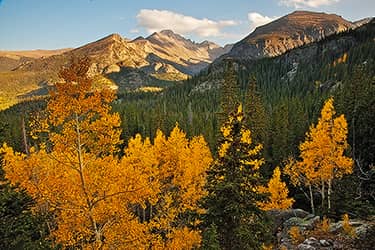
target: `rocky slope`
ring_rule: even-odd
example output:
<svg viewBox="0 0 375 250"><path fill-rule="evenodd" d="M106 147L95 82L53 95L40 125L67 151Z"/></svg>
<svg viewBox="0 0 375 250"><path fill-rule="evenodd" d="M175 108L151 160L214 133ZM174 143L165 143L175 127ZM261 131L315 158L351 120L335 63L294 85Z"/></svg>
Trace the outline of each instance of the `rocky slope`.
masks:
<svg viewBox="0 0 375 250"><path fill-rule="evenodd" d="M197 73L203 68L205 67L215 59L225 53L229 51L230 47L221 47L213 42L205 41L201 43L196 43L188 39L186 39L170 30L165 30L154 34L146 38L138 38L132 42L136 44L144 49L150 55L147 59L151 65L156 64L155 66L159 69L159 68L169 64L183 73L190 75Z"/></svg>
<svg viewBox="0 0 375 250"><path fill-rule="evenodd" d="M57 74L62 67L67 64L75 57L90 57L92 64L89 73L113 87L114 82L117 86L119 91L138 88L144 86L159 84L160 80L177 81L185 79L189 76L197 73L218 57L230 50L231 46L221 47L214 43L207 41L196 43L168 30L152 34L146 38L141 37L131 40L124 38L117 34L112 34L99 40L74 49L70 49L51 51L0 51L0 109L16 103L20 97L33 95L43 89L45 93L45 88L58 79Z"/></svg>
<svg viewBox="0 0 375 250"><path fill-rule="evenodd" d="M296 77L301 81L308 73L310 78L315 73L316 80L315 84L319 84L320 89L327 89L334 88L341 81L336 79L319 79L321 74L319 71L328 71L332 65L334 69L338 64L345 63L350 58L352 64L365 64L374 57L372 47L375 43L375 18L371 18L366 20L363 24L354 29L349 30L338 34L329 36L324 38L318 42L313 42L287 51L281 55L270 58L257 59L247 57L235 56L230 57L230 55L235 48L229 53L216 60L195 80L198 82L192 90L194 92L203 92L212 89L219 88L223 81L222 75L227 67L227 61L234 63L235 69L247 71L251 75L260 74L262 84L279 84L289 86L292 82L297 85L301 83L294 82ZM360 51L361 55L356 53L349 55L353 50ZM272 79L273 74L278 76ZM277 73L271 70L276 69ZM279 67L274 65L281 65Z"/></svg>
<svg viewBox="0 0 375 250"><path fill-rule="evenodd" d="M272 57L283 54L287 51L305 44L320 40L325 37L337 33L356 27L356 25L348 21L337 15L304 11L296 11L267 24L256 28L255 31L234 45L230 52L224 56L247 60L268 57Z"/></svg>
<svg viewBox="0 0 375 250"><path fill-rule="evenodd" d="M160 78L164 78L169 75L174 75L177 80L185 79L188 75L195 74L210 63L219 56L229 51L230 47L223 48L211 42L206 41L201 43L196 43L177 34L169 30L165 30L153 34L146 38L140 37L134 40L129 40L117 34L113 34L94 42L85 45L62 54L36 60L25 62L18 67L17 70L37 71L44 70L57 70L66 63L73 57L89 56L92 61L92 66L90 70L92 74L106 74L120 72L123 67L128 68L139 69L145 73Z"/></svg>

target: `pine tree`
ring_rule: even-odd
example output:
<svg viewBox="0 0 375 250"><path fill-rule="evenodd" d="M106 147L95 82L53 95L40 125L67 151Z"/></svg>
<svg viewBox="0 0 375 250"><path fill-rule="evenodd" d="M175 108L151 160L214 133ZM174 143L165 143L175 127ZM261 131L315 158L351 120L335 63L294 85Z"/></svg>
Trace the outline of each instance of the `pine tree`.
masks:
<svg viewBox="0 0 375 250"><path fill-rule="evenodd" d="M288 106L286 102L280 102L272 111L272 120L269 133L270 133L268 153L272 161L275 165L281 162L291 154L288 151L289 145L289 138L290 128L289 119Z"/></svg>
<svg viewBox="0 0 375 250"><path fill-rule="evenodd" d="M266 132L267 124L267 120L265 108L262 101L261 97L257 89L257 83L255 77L251 77L249 82L247 92L246 90L245 100L244 111L246 119L246 123L252 132L252 138L255 143L265 143L267 134Z"/></svg>
<svg viewBox="0 0 375 250"><path fill-rule="evenodd" d="M235 67L234 62L230 61L227 61L226 68L224 75L224 80L221 87L220 92L220 111L218 115L219 127L220 128L222 124L226 121L230 113L235 109L239 102L239 89Z"/></svg>
<svg viewBox="0 0 375 250"><path fill-rule="evenodd" d="M207 250L220 250L220 245L218 240L217 227L215 224L211 224L203 233L203 236L202 249Z"/></svg>
<svg viewBox="0 0 375 250"><path fill-rule="evenodd" d="M375 81L373 68L369 64L354 68L353 72L336 91L335 101L338 112L344 113L348 123L348 141L351 146L351 154L355 164L353 175L344 179L342 183L335 183L340 185L340 191L336 200L338 206L344 210L352 212L355 211L361 213L366 216L374 213L375 203L374 195L375 193L375 134L374 124L375 118Z"/></svg>
<svg viewBox="0 0 375 250"><path fill-rule="evenodd" d="M215 224L217 228L218 237L220 245L223 249L261 249L263 243L266 243L269 238L269 231L266 215L256 204L265 197L261 194L256 190L261 184L261 178L259 174L259 169L265 161L259 155L263 145L253 143L250 130L244 125L244 116L242 110L242 105L239 105L237 111L230 114L229 119L221 126L222 137L218 151L218 157L208 172L208 180L207 189L209 193L205 201L205 205L207 209L206 220L207 225Z"/></svg>

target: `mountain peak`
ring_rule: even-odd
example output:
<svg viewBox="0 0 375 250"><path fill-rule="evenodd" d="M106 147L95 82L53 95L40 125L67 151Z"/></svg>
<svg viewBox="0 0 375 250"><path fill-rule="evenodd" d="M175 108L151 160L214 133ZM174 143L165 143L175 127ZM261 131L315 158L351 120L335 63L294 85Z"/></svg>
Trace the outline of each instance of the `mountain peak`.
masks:
<svg viewBox="0 0 375 250"><path fill-rule="evenodd" d="M108 35L100 39L88 44L106 44L121 43L125 41L127 41L128 40L124 38L120 35L116 33L115 33ZM84 47L87 45L83 46Z"/></svg>
<svg viewBox="0 0 375 250"><path fill-rule="evenodd" d="M289 19L288 18L294 19L292 18L301 18L302 21L308 21L306 20L310 19L310 21L315 21L318 19L322 19L330 21L336 20L341 22L346 20L342 18L343 17L336 14L332 14L323 12L316 12L304 10L297 10L293 12L282 17L281 16L281 20L283 18Z"/></svg>
<svg viewBox="0 0 375 250"><path fill-rule="evenodd" d="M117 33L113 33L109 35L99 40L121 40L123 39L121 35Z"/></svg>
<svg viewBox="0 0 375 250"><path fill-rule="evenodd" d="M168 36L174 36L179 34L174 33L172 30L168 29L164 30L163 30L159 32L160 34Z"/></svg>
<svg viewBox="0 0 375 250"><path fill-rule="evenodd" d="M205 46L206 45L215 45L213 44L217 45L215 43L207 40L205 40L200 43L198 44L203 45Z"/></svg>
<svg viewBox="0 0 375 250"><path fill-rule="evenodd" d="M222 48L220 47L221 46L213 42L206 40L198 44L201 47L206 47L211 50L214 49Z"/></svg>
<svg viewBox="0 0 375 250"><path fill-rule="evenodd" d="M146 38L146 40L147 40L153 44L156 44L162 47L168 46L169 47L194 47L195 45L196 44L189 39L187 39L180 35L175 33L171 30L161 30L163 31L155 32Z"/></svg>
<svg viewBox="0 0 375 250"><path fill-rule="evenodd" d="M254 32L247 37L255 37L259 34L256 33L261 33L265 35L272 33L276 35L282 36L286 35L289 36L294 34L303 30L316 29L323 29L334 26L339 27L343 29L352 28L352 23L335 14L329 14L321 12L301 11L295 11L293 12L265 25L261 26L256 29L257 32Z"/></svg>
<svg viewBox="0 0 375 250"><path fill-rule="evenodd" d="M132 42L145 40L146 39L142 36L140 36L136 37L136 38L132 40Z"/></svg>
<svg viewBox="0 0 375 250"><path fill-rule="evenodd" d="M299 15L317 14L326 14L323 12L317 12L305 10L296 10L292 12L286 15L286 16Z"/></svg>
<svg viewBox="0 0 375 250"><path fill-rule="evenodd" d="M35 60L31 63L21 68L25 70L33 70L38 71L47 69L53 71L55 71L67 62L67 60L73 56L87 56L93 61L90 70L90 75L115 73L125 67L129 70L133 69L148 75L158 75L159 79L178 80L185 79L188 75L192 75L197 73L219 56L229 51L220 47L216 48L213 44L207 41L205 47L179 35L170 30L163 30L155 33L146 38L139 37L131 41L116 33L108 35L96 41L84 45L61 55L52 58L46 59Z"/></svg>
<svg viewBox="0 0 375 250"><path fill-rule="evenodd" d="M162 30L158 32L155 32L145 39L150 40L154 39L158 40L162 39L164 40L166 39L171 40L169 39L176 40L189 40L182 36L172 31L173 30Z"/></svg>
<svg viewBox="0 0 375 250"><path fill-rule="evenodd" d="M337 15L320 12L303 11L298 10L262 26L256 28L255 31L250 34L242 40L234 45L233 49L231 50L230 55L236 57L250 59L276 56L296 47L316 41L320 40L325 37L354 27L353 23L350 22Z"/></svg>

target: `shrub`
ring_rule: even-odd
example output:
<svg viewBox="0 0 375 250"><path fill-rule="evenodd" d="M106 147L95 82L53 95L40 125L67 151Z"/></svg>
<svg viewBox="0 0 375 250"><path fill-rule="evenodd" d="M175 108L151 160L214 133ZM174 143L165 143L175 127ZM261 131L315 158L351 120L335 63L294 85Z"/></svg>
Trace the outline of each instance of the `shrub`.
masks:
<svg viewBox="0 0 375 250"><path fill-rule="evenodd" d="M291 238L293 244L298 244L302 242L304 238L303 237L301 233L300 228L298 226L295 226L291 227L288 233Z"/></svg>

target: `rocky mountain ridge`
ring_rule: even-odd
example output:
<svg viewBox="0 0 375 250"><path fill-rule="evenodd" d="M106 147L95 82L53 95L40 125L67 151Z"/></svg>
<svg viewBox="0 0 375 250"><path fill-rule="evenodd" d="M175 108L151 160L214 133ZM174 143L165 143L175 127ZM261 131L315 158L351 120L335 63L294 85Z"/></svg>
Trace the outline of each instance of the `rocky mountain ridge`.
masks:
<svg viewBox="0 0 375 250"><path fill-rule="evenodd" d="M46 93L49 86L58 80L58 72L74 58L81 57L89 57L92 63L89 72L101 86L107 85L120 91L134 90L144 86L153 86L161 84L167 85L171 82L183 80L192 75L197 73L208 65L219 56L229 51L230 45L224 48L212 42L207 41L196 43L171 31L167 30L155 33L146 38L140 37L133 40L125 38L118 34L112 34L101 39L74 49L54 51L4 51L0 55L0 110L16 103L21 99L27 98Z"/></svg>
<svg viewBox="0 0 375 250"><path fill-rule="evenodd" d="M253 57L229 56L231 52L219 58L200 74L192 91L193 92L202 92L219 88L223 81L222 76L226 69L229 61L234 65L236 71L243 71L254 72L267 65L264 71L271 75L269 68L278 68L274 65L280 65L280 77L272 80L268 80L270 84L277 84L274 82L281 82L278 84L289 86L290 82L294 82L295 78L301 79L302 75L311 73L313 68L327 71L331 68L334 68L340 64L345 64L349 60L362 64L367 64L367 60L357 54L349 56L350 50L368 46L372 47L375 43L375 19L373 18L356 28L326 37L316 42L312 42L287 51L280 55L272 57L254 59ZM321 89L332 89L341 84L340 80L324 79L316 79L315 86ZM365 52L366 57L373 58L373 50L366 48L370 51Z"/></svg>
<svg viewBox="0 0 375 250"><path fill-rule="evenodd" d="M296 11L272 22L256 28L255 31L234 45L230 52L223 56L220 59L229 57L246 60L257 59L267 57L273 57L282 54L291 49L320 40L333 34L339 33L347 30L355 28L362 24L358 23L357 25L344 19L340 16L334 14L330 14L304 11Z"/></svg>
<svg viewBox="0 0 375 250"><path fill-rule="evenodd" d="M177 34L169 30L154 33L146 38L141 37L131 40L122 37L118 34L112 34L96 41L66 52L61 54L22 63L16 70L36 71L47 70L58 70L72 58L86 56L92 60L92 66L90 70L91 74L107 74L120 71L122 67L129 68L138 69L150 75L163 79L162 75L174 74L177 80L185 79L189 75L197 73L219 56L229 51L230 47L221 47L215 43L206 41L201 43L196 43Z"/></svg>

